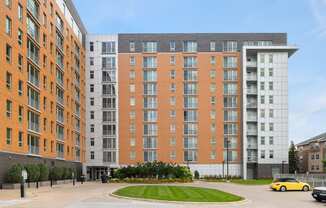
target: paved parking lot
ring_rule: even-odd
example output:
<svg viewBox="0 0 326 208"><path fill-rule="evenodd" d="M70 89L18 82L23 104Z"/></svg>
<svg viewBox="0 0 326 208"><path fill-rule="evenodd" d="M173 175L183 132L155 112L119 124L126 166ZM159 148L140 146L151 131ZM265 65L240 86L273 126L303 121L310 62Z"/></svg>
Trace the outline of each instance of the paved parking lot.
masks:
<svg viewBox="0 0 326 208"><path fill-rule="evenodd" d="M311 196L311 192L286 192L284 193L271 191L268 186L248 186L229 183L217 183L195 182L196 183L186 185L214 188L239 195L245 197L247 201L231 204L204 204L160 203L121 199L112 197L109 194L115 190L128 185L126 184L111 184L89 183L81 185L79 184L74 187L70 184L66 185L62 185L52 188L44 187L37 190L33 189L28 191L28 198L21 200L16 196L19 196L19 191L8 191L0 190L0 207L21 208L80 208L106 208L110 207L117 208L187 208L192 207L196 208L201 207L207 208L220 207L259 208L277 208L281 207L292 208L303 208L326 207L326 203L318 203L313 200Z"/></svg>

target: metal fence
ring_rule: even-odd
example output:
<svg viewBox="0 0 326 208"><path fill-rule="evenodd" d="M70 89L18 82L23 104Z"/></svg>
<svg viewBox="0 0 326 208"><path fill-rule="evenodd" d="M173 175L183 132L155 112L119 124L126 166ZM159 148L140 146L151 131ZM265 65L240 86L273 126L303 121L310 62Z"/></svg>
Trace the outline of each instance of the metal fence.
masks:
<svg viewBox="0 0 326 208"><path fill-rule="evenodd" d="M280 178L288 177L289 178L294 178L299 181L307 183L313 187L317 187L324 186L325 188L326 184L326 174L274 174L273 178L275 179Z"/></svg>

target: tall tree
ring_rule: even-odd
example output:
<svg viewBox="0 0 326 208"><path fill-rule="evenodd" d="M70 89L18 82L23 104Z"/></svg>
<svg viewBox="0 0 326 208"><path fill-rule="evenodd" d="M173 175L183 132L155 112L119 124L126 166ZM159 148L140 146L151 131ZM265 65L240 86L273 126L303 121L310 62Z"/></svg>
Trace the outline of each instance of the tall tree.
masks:
<svg viewBox="0 0 326 208"><path fill-rule="evenodd" d="M298 168L298 163L297 154L294 143L292 140L291 143L289 150L289 155L288 153L289 159L289 173L295 173L295 172Z"/></svg>

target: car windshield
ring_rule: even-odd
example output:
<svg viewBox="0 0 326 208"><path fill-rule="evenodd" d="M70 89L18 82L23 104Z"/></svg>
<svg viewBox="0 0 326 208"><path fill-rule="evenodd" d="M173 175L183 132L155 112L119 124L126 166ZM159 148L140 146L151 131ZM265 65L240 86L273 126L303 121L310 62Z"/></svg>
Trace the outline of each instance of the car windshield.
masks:
<svg viewBox="0 0 326 208"><path fill-rule="evenodd" d="M274 183L277 182L298 182L296 179L292 178L278 178L273 181Z"/></svg>

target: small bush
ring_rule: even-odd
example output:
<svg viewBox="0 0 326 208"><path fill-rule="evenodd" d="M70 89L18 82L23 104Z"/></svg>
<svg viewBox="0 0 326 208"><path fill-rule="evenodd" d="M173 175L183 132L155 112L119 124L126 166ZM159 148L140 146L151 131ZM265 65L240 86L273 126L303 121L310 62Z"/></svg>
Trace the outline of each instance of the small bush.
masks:
<svg viewBox="0 0 326 208"><path fill-rule="evenodd" d="M172 179L164 179L146 178L127 178L123 179L112 179L111 178L110 183L127 183L144 184L153 184L170 183L188 183L192 182L192 180L191 178L187 179L180 179L176 178Z"/></svg>
<svg viewBox="0 0 326 208"><path fill-rule="evenodd" d="M46 165L42 164L37 165L39 166L40 174L39 181L47 181L49 178L49 169Z"/></svg>
<svg viewBox="0 0 326 208"><path fill-rule="evenodd" d="M61 180L63 176L64 173L63 170L64 172L63 168L59 167L53 167L50 172L50 176L52 179L53 180Z"/></svg>
<svg viewBox="0 0 326 208"><path fill-rule="evenodd" d="M196 169L194 172L194 178L198 180L200 177L199 173Z"/></svg>
<svg viewBox="0 0 326 208"><path fill-rule="evenodd" d="M23 166L19 164L15 164L11 166L8 170L6 176L6 182L11 183L20 183L22 179L22 174Z"/></svg>
<svg viewBox="0 0 326 208"><path fill-rule="evenodd" d="M28 181L31 182L35 182L39 180L40 176L40 169L38 165L36 164L29 164L25 166L26 170L28 174Z"/></svg>

